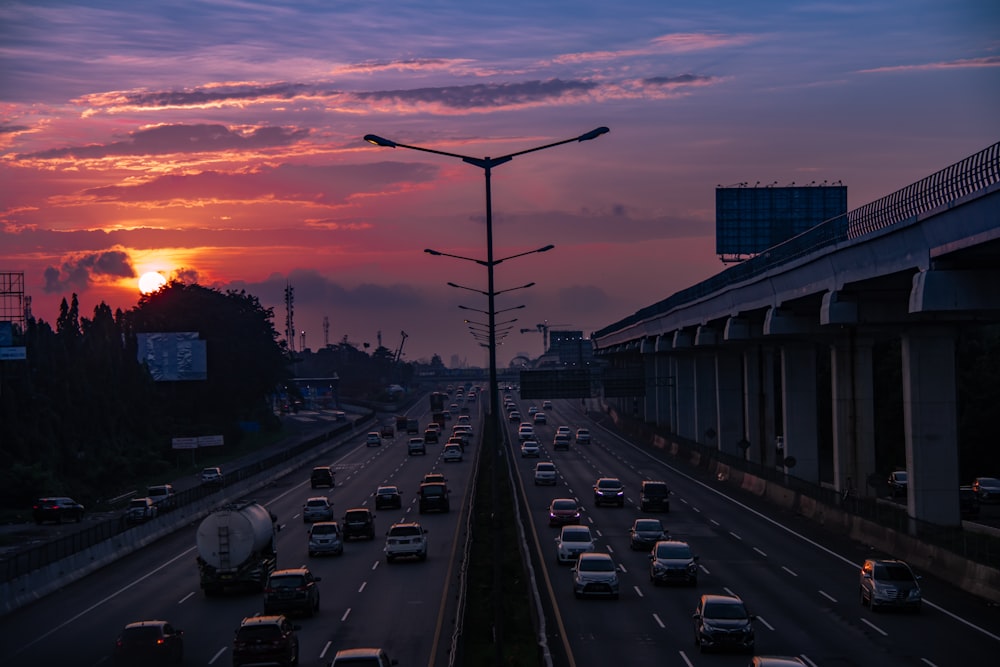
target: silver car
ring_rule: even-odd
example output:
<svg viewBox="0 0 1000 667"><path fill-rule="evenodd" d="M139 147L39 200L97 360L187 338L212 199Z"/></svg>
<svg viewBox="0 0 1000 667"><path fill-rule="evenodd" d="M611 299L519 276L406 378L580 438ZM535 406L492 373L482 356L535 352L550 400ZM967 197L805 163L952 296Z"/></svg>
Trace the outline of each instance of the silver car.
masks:
<svg viewBox="0 0 1000 667"><path fill-rule="evenodd" d="M918 581L919 577L913 573L909 566L904 561L887 559L867 559L862 566L860 574L860 598L862 606L868 605L873 612L882 607L896 607L919 611L922 604L922 593Z"/></svg>
<svg viewBox="0 0 1000 667"><path fill-rule="evenodd" d="M616 565L609 554L598 552L586 552L579 555L573 569L573 585L574 595L578 598L586 596L604 596L619 599L619 579Z"/></svg>
<svg viewBox="0 0 1000 667"><path fill-rule="evenodd" d="M320 496L308 498L303 507L302 517L304 523L333 520L333 507L329 500L325 497Z"/></svg>
<svg viewBox="0 0 1000 667"><path fill-rule="evenodd" d="M561 564L574 562L581 553L590 552L595 548L593 536L588 526L574 525L569 525L562 528L559 536L555 538L557 550L557 562Z"/></svg>
<svg viewBox="0 0 1000 667"><path fill-rule="evenodd" d="M335 555L342 555L344 550L342 534L338 523L331 521L321 521L313 524L309 529L308 550L309 556L331 553Z"/></svg>

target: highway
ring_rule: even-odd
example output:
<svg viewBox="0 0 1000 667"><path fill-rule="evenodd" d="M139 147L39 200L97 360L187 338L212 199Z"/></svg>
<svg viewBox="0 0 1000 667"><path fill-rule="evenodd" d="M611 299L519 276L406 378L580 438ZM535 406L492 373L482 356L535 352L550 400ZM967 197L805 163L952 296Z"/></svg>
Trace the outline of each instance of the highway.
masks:
<svg viewBox="0 0 1000 667"><path fill-rule="evenodd" d="M402 665L431 665L433 656L449 650L455 614L453 589L457 578L455 548L465 544L464 522L477 443L468 448L463 462L442 463L439 456L444 445L428 445L426 456L407 456L405 432L377 447L365 447L363 432L330 454L275 482L254 496L278 517L278 568L307 566L320 578L321 608L314 618L293 617L299 627L301 665L326 665L339 648L381 646ZM185 665L230 665L232 636L243 618L263 613L262 594L249 592L208 598L199 589L194 524L0 620L0 662L4 667L72 664L78 666L110 665L115 638L126 623L146 619L165 619L184 630ZM375 511L376 540L347 542L343 556L307 556L307 528L299 513L309 496L326 495L333 503L337 521L350 507L374 507L373 494L380 483L398 485L403 493L403 509ZM429 532L427 561L399 560L388 566L383 554L384 536L392 522L417 519ZM415 495L424 473L445 471L451 491L452 511L445 514L419 514ZM309 474L313 465L332 465L336 471L336 488L311 490ZM424 427L429 418L426 411L418 415Z"/></svg>
<svg viewBox="0 0 1000 667"><path fill-rule="evenodd" d="M527 517L538 538L532 546L539 577L555 598L558 616L547 624L550 644L563 643L574 667L614 664L627 655L630 664L711 665L746 665L746 655L701 654L694 642L692 614L699 596L708 592L741 596L755 616L756 654L797 655L810 665L912 665L935 666L991 664L1000 646L1000 613L980 600L934 578L932 573L920 572L925 601L921 613L872 612L859 604L859 567L865 558L883 556L850 541L832 536L807 519L779 511L718 481L699 478L694 467L679 466L661 451L635 445L583 419L580 405L570 401L555 401L555 409L547 411L548 423L534 427L543 450L539 459L522 458L515 442L510 448ZM547 525L547 506L553 497L575 497L584 510L581 520L598 536L596 549L609 552L620 567L621 599L574 599L570 567L556 564L554 539L559 529ZM628 530L638 516L660 517L673 538L688 541L701 560L697 587L654 587L649 578L648 554L630 550ZM662 479L673 489L670 513L640 514L637 495L643 479ZM592 485L601 476L619 477L625 485L626 507L594 506ZM572 445L570 451L552 451L551 442L558 425L589 427L595 439L590 445ZM535 486L532 473L537 460L552 460L558 468L557 486ZM518 401L522 416L541 401Z"/></svg>
<svg viewBox="0 0 1000 667"><path fill-rule="evenodd" d="M526 544L541 595L552 597L544 629L555 667L593 667L619 663L681 665L747 665L747 655L701 654L693 642L692 610L702 593L732 593L742 597L756 616L756 653L798 655L810 666L961 665L991 664L1000 646L1000 611L922 571L925 605L920 614L870 612L858 600L858 567L866 557L881 556L858 544L827 533L813 522L781 511L648 447L635 445L588 419L575 401L556 401L546 425L535 426L542 451L539 459L520 457L514 424L503 422L512 435L508 450L528 537ZM429 445L427 457L407 456L405 433L378 447L366 447L363 432L331 453L255 494L279 518L279 567L309 566L321 580L321 610L314 618L298 618L302 666L325 665L338 648L381 645L402 665L446 665L453 627L471 476L480 442L467 448L464 462L441 463L442 445ZM232 636L242 617L263 613L258 592L207 599L199 590L192 525L60 591L0 620L0 663L8 667L36 665L109 665L115 636L126 622L160 617L185 630L186 665L229 665ZM670 513L657 514L673 537L688 540L701 560L698 587L654 587L648 577L648 555L629 549L628 529L637 516L638 488L642 479L663 479L673 490ZM571 591L571 568L555 564L555 529L548 526L547 507L553 497L576 497L584 510L582 519L597 535L597 549L609 552L620 567L620 600L576 599ZM311 495L328 495L339 519L350 506L372 506L374 489L385 482L403 489L403 510L376 511L377 540L348 542L343 556L308 557L301 506ZM391 522L418 519L430 532L428 561L385 563L382 537ZM419 515L414 500L419 480L429 471L445 471L452 494L451 513ZM593 507L592 485L599 476L616 476L625 483L626 507ZM555 453L550 447L558 425L590 427L595 441ZM336 488L312 491L308 479L312 465L332 465L336 470ZM532 469L538 460L552 460L559 470L556 487L533 485ZM523 414L539 401L518 401ZM429 415L418 414L424 427Z"/></svg>

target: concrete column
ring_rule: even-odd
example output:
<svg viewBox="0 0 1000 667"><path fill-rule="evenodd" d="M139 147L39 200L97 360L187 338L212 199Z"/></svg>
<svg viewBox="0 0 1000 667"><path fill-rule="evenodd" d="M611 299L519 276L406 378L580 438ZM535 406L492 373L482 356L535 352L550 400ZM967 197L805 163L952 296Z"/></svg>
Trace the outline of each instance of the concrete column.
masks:
<svg viewBox="0 0 1000 667"><path fill-rule="evenodd" d="M696 429L695 409L696 403L695 366L693 354L688 353L677 356L676 362L677 408L677 434L683 438L700 441Z"/></svg>
<svg viewBox="0 0 1000 667"><path fill-rule="evenodd" d="M656 402L657 368L655 357L655 339L647 338L642 341L640 349L640 358L644 369L645 387L645 394L640 400L640 409L642 420L646 423L656 424Z"/></svg>
<svg viewBox="0 0 1000 667"><path fill-rule="evenodd" d="M720 349L715 356L717 420L716 430L719 449L726 453L742 458L743 454L737 443L744 438L743 417L743 379L742 358L738 353L730 349Z"/></svg>
<svg viewBox="0 0 1000 667"><path fill-rule="evenodd" d="M955 367L955 342L951 332L940 329L917 328L902 335L903 402L908 478L908 514L915 519L948 526L960 525L958 490L959 482L957 440L957 409Z"/></svg>
<svg viewBox="0 0 1000 667"><path fill-rule="evenodd" d="M834 486L839 492L850 488L859 496L875 495L877 490L867 485L868 476L875 471L874 400L872 346L871 339L858 335L853 331L838 337L831 346Z"/></svg>
<svg viewBox="0 0 1000 667"><path fill-rule="evenodd" d="M795 466L786 470L790 474L810 482L819 483L819 457L816 433L817 426L816 353L813 345L789 342L781 345L782 400L784 433L784 454L796 458Z"/></svg>
<svg viewBox="0 0 1000 667"><path fill-rule="evenodd" d="M697 353L694 358L695 410L695 423L694 428L695 438L699 443L717 446L718 441L717 424L718 416L715 377L715 353L702 351ZM708 436L708 432L715 433L714 439Z"/></svg>
<svg viewBox="0 0 1000 667"><path fill-rule="evenodd" d="M679 372L676 355L672 354L667 356L667 363L670 375L672 379L667 389L668 403L669 432L673 434L679 434L678 390L678 380Z"/></svg>
<svg viewBox="0 0 1000 667"><path fill-rule="evenodd" d="M743 352L743 371L744 417L745 431L744 436L752 444L747 451L747 459L759 463L763 462L761 445L764 439L764 432L762 411L764 402L763 395L763 389L761 385L760 347L756 345L748 345Z"/></svg>
<svg viewBox="0 0 1000 667"><path fill-rule="evenodd" d="M655 395L656 407L656 424L661 427L666 427L668 431L672 430L672 423L670 413L670 386L672 382L669 356L666 338L663 334L657 337L655 349L656 379Z"/></svg>

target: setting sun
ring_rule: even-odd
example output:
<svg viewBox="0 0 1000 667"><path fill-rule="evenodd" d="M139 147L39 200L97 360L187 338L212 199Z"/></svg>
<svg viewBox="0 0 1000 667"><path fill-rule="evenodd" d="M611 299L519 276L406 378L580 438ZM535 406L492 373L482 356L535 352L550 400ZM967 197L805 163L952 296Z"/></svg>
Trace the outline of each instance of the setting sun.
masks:
<svg viewBox="0 0 1000 667"><path fill-rule="evenodd" d="M145 272L140 278L138 284L139 289L142 294L149 294L157 291L166 284L166 278L158 272Z"/></svg>

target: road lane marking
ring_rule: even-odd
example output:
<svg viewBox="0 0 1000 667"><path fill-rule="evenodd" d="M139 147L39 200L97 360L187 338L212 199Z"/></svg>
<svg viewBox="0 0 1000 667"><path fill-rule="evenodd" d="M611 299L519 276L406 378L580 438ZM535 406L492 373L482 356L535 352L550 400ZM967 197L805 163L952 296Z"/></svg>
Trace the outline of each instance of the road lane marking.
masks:
<svg viewBox="0 0 1000 667"><path fill-rule="evenodd" d="M181 604L186 601L190 598L195 595L195 594L194 590L179 600L177 604Z"/></svg>
<svg viewBox="0 0 1000 667"><path fill-rule="evenodd" d="M322 650L319 656L320 659L323 659L329 650L332 644L332 641L327 641Z"/></svg>
<svg viewBox="0 0 1000 667"><path fill-rule="evenodd" d="M736 533L732 531L728 531L730 532L728 533L736 539L742 541L742 537Z"/></svg>
<svg viewBox="0 0 1000 667"><path fill-rule="evenodd" d="M209 665L214 664L216 660L217 660L227 651L227 647L223 647L210 659L208 663Z"/></svg>
<svg viewBox="0 0 1000 667"><path fill-rule="evenodd" d="M832 602L836 603L838 600L833 597L822 590L817 591L823 596L830 600Z"/></svg>
<svg viewBox="0 0 1000 667"><path fill-rule="evenodd" d="M781 569L785 571L792 576L797 577L798 575L793 571L787 567L782 565Z"/></svg>
<svg viewBox="0 0 1000 667"><path fill-rule="evenodd" d="M347 609L342 616L340 620L343 622L347 619L351 611L351 608L347 608Z"/></svg>
<svg viewBox="0 0 1000 667"><path fill-rule="evenodd" d="M689 660L685 652L686 651L680 650L679 653L684 662L687 666L688 667L693 667L693 663Z"/></svg>
<svg viewBox="0 0 1000 667"><path fill-rule="evenodd" d="M655 613L652 614L652 615L657 624L663 629L667 628L659 616Z"/></svg>
<svg viewBox="0 0 1000 667"><path fill-rule="evenodd" d="M862 617L860 618L861 622L867 625L879 633L884 636L888 636L888 633L866 619Z"/></svg>
<svg viewBox="0 0 1000 667"><path fill-rule="evenodd" d="M759 548L757 547L753 547L754 552L755 551L763 557L767 558L767 554Z"/></svg>
<svg viewBox="0 0 1000 667"><path fill-rule="evenodd" d="M363 581L358 590L358 594L359 593L363 592L367 584L366 580L364 583Z"/></svg>
<svg viewBox="0 0 1000 667"><path fill-rule="evenodd" d="M764 624L769 630L774 631L774 627L766 621L763 617L758 615L755 620L757 620Z"/></svg>
<svg viewBox="0 0 1000 667"><path fill-rule="evenodd" d="M644 597L644 595L637 585L636 586L632 586L639 597Z"/></svg>

